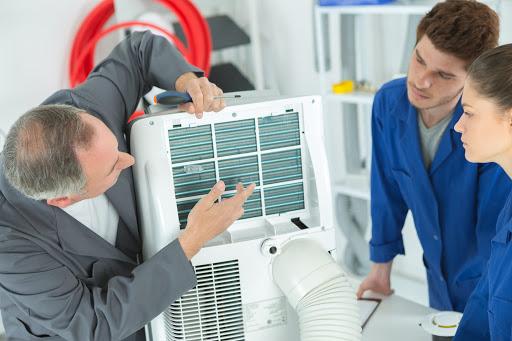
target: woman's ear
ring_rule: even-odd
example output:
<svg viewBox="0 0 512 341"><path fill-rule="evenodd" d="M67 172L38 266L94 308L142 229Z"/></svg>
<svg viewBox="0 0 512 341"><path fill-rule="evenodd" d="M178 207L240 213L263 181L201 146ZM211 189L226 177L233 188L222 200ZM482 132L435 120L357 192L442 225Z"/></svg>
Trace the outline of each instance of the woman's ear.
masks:
<svg viewBox="0 0 512 341"><path fill-rule="evenodd" d="M509 109L505 111L505 114L508 120L509 125L512 127L512 108L509 108Z"/></svg>

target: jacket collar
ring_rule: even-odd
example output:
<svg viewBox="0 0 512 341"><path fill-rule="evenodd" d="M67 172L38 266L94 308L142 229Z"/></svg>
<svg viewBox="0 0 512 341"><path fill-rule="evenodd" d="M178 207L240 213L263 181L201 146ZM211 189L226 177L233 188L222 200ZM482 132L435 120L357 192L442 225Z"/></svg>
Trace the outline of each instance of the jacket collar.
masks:
<svg viewBox="0 0 512 341"><path fill-rule="evenodd" d="M132 259L93 232L87 227L60 209L49 205L42 201L37 201L26 197L11 186L3 174L3 155L0 153L0 191L4 196L7 202L13 207L19 215L19 218L13 217L9 220L13 224L9 227L23 234L26 234L46 242L55 243L55 240L51 240L51 235L57 235L58 241L63 250L79 255L89 256L97 258L106 258L117 259L125 262L134 263ZM132 219L129 214L125 217L128 207L121 205L118 201L128 191L123 189L117 189L109 199L117 201L116 203L112 202L116 209L120 208L119 215L121 219ZM126 184L117 182L114 187L126 187ZM125 198L133 198L133 196L125 196Z"/></svg>
<svg viewBox="0 0 512 341"><path fill-rule="evenodd" d="M135 240L140 243L140 238L136 214L135 194L133 186L133 177L131 168L130 168L123 171L120 175L115 185L110 188L105 194L119 214L120 218L124 221Z"/></svg>
<svg viewBox="0 0 512 341"><path fill-rule="evenodd" d="M456 140L460 138L457 133L454 129L454 127L457 122L462 114L462 107L459 100L454 112L451 120L446 130L443 134L440 141L438 149L433 160L429 172L431 176L439 167L450 155L454 151L456 144Z"/></svg>
<svg viewBox="0 0 512 341"><path fill-rule="evenodd" d="M61 246L65 251L84 256L89 256L97 258L106 258L115 259L130 263L135 263L132 259L115 247L99 236L91 230L63 211L56 208L56 226Z"/></svg>
<svg viewBox="0 0 512 341"><path fill-rule="evenodd" d="M410 175L417 188L416 189L429 208L430 213L429 218L434 226L438 226L439 222L439 210L436 196L433 189L430 177L439 167L447 157L451 154L453 150L451 132L453 128L455 117L451 120L449 127L443 135L437 152L429 171L426 170L422 156L418 124L418 114L416 109L408 101L402 101L407 104L401 107L402 111L399 115L407 117L407 120L402 122L399 133L400 135L400 144L401 152L405 157L409 166Z"/></svg>
<svg viewBox="0 0 512 341"><path fill-rule="evenodd" d="M399 97L405 100L397 101L392 110L392 114L405 124L405 129L403 129L401 138L406 144L402 144L404 152L411 154L407 156L409 160L414 160L415 168L421 165L423 169L425 168L423 163L419 141L418 123L417 119L418 113L415 107L412 106L407 97L407 88L405 84ZM438 149L428 172L430 176L438 169L454 150L456 145L457 133L454 128L463 111L461 103L461 98L457 103L451 120L446 130L441 138ZM410 153L418 154L416 156Z"/></svg>

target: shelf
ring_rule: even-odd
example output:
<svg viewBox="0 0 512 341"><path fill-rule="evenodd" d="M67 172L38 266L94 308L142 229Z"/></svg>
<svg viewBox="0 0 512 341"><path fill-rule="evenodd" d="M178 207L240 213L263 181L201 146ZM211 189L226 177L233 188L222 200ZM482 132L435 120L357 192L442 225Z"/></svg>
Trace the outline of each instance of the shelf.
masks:
<svg viewBox="0 0 512 341"><path fill-rule="evenodd" d="M233 63L223 63L221 64L213 65L210 70L209 79L226 93L230 92L255 90L255 87L249 80Z"/></svg>
<svg viewBox="0 0 512 341"><path fill-rule="evenodd" d="M366 175L346 175L343 181L336 183L334 187L334 192L339 195L344 195L360 199L366 200L370 200L370 186L369 177Z"/></svg>
<svg viewBox="0 0 512 341"><path fill-rule="evenodd" d="M336 101L344 103L364 104L371 105L373 102L374 94L366 92L351 92L353 93L339 94L330 93L323 95L326 100Z"/></svg>
<svg viewBox="0 0 512 341"><path fill-rule="evenodd" d="M371 5L349 6L322 6L316 5L316 9L319 13L324 14L393 14L416 15L423 15L429 11L436 2L418 1L413 2L397 2L381 5Z"/></svg>
<svg viewBox="0 0 512 341"><path fill-rule="evenodd" d="M250 38L228 15L218 15L206 18L212 39L212 50L215 51L227 48L250 44L251 42ZM180 23L173 23L173 29L178 37L182 42L186 42L186 40Z"/></svg>

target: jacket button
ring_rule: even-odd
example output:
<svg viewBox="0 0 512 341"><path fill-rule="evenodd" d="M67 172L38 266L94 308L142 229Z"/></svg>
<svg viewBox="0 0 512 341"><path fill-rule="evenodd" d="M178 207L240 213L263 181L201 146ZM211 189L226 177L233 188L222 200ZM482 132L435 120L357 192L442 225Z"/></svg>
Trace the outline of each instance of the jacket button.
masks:
<svg viewBox="0 0 512 341"><path fill-rule="evenodd" d="M434 234L433 237L433 239L437 241L438 239L439 241L439 239L438 235Z"/></svg>

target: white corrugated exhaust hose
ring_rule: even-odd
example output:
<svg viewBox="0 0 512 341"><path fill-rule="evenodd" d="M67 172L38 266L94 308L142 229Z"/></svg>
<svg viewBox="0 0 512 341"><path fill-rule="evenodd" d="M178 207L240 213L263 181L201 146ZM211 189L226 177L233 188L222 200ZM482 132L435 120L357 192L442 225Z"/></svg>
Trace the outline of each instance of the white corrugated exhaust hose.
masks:
<svg viewBox="0 0 512 341"><path fill-rule="evenodd" d="M273 260L272 269L274 280L278 286L285 294L289 302L298 314L301 341L330 341L345 340L354 341L361 340L361 327L359 313L354 289L351 285L345 273L329 254L313 240L302 238L289 241L283 246L279 253Z"/></svg>

